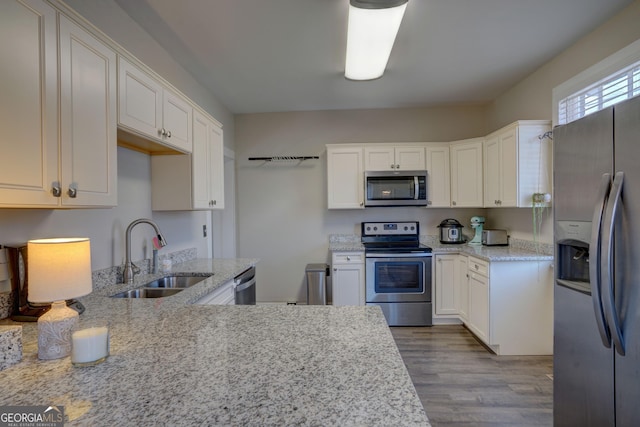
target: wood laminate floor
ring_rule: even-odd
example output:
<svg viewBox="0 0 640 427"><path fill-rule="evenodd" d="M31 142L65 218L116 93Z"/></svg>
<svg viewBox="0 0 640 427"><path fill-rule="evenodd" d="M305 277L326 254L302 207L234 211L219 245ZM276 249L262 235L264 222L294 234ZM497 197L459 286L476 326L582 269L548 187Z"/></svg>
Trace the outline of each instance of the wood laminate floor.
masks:
<svg viewBox="0 0 640 427"><path fill-rule="evenodd" d="M460 325L441 325L430 327L392 327L391 331L430 421L434 427L471 426L475 427L490 426L511 427L552 426L553 385L552 380L552 356L496 356L483 347L466 328Z"/></svg>

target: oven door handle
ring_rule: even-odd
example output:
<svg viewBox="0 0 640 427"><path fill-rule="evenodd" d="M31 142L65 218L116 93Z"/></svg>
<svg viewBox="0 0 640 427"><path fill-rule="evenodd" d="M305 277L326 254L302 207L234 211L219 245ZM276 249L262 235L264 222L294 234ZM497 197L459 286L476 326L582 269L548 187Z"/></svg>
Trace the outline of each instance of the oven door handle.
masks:
<svg viewBox="0 0 640 427"><path fill-rule="evenodd" d="M419 258L432 257L432 253L418 252L403 252L401 253L365 253L365 258Z"/></svg>

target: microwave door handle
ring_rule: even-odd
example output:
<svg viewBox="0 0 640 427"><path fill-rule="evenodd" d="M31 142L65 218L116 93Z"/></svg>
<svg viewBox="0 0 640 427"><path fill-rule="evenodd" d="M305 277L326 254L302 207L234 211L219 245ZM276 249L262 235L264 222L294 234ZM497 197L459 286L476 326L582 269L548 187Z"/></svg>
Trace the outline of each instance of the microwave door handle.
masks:
<svg viewBox="0 0 640 427"><path fill-rule="evenodd" d="M414 200L418 200L419 196L419 184L418 177L416 176L414 176Z"/></svg>

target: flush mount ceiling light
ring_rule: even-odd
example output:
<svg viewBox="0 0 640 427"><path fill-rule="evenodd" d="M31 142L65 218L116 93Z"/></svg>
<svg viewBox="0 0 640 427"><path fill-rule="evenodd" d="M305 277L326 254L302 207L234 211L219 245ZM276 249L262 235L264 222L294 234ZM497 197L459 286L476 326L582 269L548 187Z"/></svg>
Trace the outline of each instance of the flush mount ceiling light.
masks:
<svg viewBox="0 0 640 427"><path fill-rule="evenodd" d="M348 26L345 77L352 80L369 80L376 79L382 76L386 67L395 39L406 8L408 0L350 0Z"/></svg>

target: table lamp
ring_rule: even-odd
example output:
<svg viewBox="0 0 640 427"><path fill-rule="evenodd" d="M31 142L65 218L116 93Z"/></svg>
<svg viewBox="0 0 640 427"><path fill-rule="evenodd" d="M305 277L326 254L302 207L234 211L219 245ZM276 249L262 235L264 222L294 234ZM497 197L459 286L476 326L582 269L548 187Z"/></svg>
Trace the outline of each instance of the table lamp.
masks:
<svg viewBox="0 0 640 427"><path fill-rule="evenodd" d="M29 286L27 299L32 302L41 303L52 303L51 309L38 318L38 359L55 359L64 357L69 355L71 351L71 331L78 321L78 312L68 307L65 300L79 297L89 294L92 290L91 260L90 253L90 242L88 238L54 238L32 240L28 241L28 266Z"/></svg>

